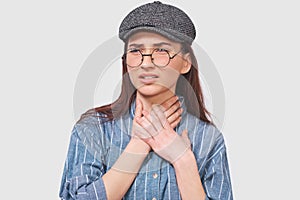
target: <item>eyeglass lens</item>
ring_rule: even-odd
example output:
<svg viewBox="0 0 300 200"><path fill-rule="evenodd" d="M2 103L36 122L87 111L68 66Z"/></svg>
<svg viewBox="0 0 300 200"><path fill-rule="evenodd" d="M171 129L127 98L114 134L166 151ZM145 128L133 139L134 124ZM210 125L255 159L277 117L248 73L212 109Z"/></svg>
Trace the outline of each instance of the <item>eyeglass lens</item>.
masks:
<svg viewBox="0 0 300 200"><path fill-rule="evenodd" d="M155 49L154 49L152 53L153 54L142 54L140 50L132 50L127 52L126 57L126 64L131 67L137 67L141 65L145 56L150 56L153 64L159 67L164 67L168 65L170 60L170 58L169 54L167 50Z"/></svg>

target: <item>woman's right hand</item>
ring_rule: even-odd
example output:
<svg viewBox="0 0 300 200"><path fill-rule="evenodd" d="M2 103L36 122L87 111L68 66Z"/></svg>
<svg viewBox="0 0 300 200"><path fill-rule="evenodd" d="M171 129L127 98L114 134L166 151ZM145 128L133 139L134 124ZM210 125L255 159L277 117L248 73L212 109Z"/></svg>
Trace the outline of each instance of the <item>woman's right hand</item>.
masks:
<svg viewBox="0 0 300 200"><path fill-rule="evenodd" d="M151 149L149 145L142 140L140 139L143 138L148 138L149 136L152 137L137 123L137 119L142 117L143 107L141 102L139 101L141 100L136 99L136 104L135 113L132 125L131 138L131 140L129 144L133 144L126 147L130 148L127 150L134 152L138 151L142 153L149 153Z"/></svg>

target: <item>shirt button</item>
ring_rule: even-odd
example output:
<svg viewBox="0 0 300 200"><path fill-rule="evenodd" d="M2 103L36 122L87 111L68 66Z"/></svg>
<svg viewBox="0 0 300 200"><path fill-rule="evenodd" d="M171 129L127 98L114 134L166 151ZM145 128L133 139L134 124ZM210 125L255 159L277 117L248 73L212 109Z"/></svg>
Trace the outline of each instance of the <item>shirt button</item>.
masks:
<svg viewBox="0 0 300 200"><path fill-rule="evenodd" d="M153 173L153 177L155 180L158 176L158 174L157 173ZM154 200L154 199L153 198L153 200Z"/></svg>
<svg viewBox="0 0 300 200"><path fill-rule="evenodd" d="M156 200L155 196L154 198L153 196L152 200Z"/></svg>

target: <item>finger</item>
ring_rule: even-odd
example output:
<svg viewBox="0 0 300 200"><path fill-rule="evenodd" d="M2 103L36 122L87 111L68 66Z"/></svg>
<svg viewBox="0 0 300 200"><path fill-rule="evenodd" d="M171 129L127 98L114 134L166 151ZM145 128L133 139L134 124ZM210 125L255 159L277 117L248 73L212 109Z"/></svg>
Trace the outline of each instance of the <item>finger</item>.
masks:
<svg viewBox="0 0 300 200"><path fill-rule="evenodd" d="M173 96L162 103L161 106L166 110L172 106L178 99L179 98L175 95Z"/></svg>
<svg viewBox="0 0 300 200"><path fill-rule="evenodd" d="M190 141L188 137L188 130L186 129L182 132L182 136L181 136L187 146L190 146Z"/></svg>
<svg viewBox="0 0 300 200"><path fill-rule="evenodd" d="M145 110L142 111L143 116L145 116L149 115L149 112Z"/></svg>
<svg viewBox="0 0 300 200"><path fill-rule="evenodd" d="M156 130L150 121L148 121L148 120L145 116L141 118L137 118L137 122L140 126L146 130L149 135L151 135L151 137L152 137L158 134Z"/></svg>
<svg viewBox="0 0 300 200"><path fill-rule="evenodd" d="M158 104L154 105L153 104L152 108L156 116L157 116L162 127L164 128L168 125L170 124L166 122L168 121L167 120L162 109L162 106L160 105L156 105Z"/></svg>
<svg viewBox="0 0 300 200"><path fill-rule="evenodd" d="M182 136L183 137L187 138L188 136L188 130L186 128L184 131L183 129Z"/></svg>
<svg viewBox="0 0 300 200"><path fill-rule="evenodd" d="M152 125L156 131L155 133L151 133L151 134L153 137L157 135L163 128L160 122L160 121L153 110L153 108L149 114L146 110L144 113L143 111L144 115L143 117L147 119Z"/></svg>
<svg viewBox="0 0 300 200"><path fill-rule="evenodd" d="M136 99L136 106L135 113L135 117L142 117L143 106L141 102L137 97Z"/></svg>
<svg viewBox="0 0 300 200"><path fill-rule="evenodd" d="M179 109L180 109L180 105L181 106L179 101L176 101L175 103L168 108L165 112L165 116L168 118L169 117L175 112Z"/></svg>
<svg viewBox="0 0 300 200"><path fill-rule="evenodd" d="M182 118L180 117L179 116L176 120L171 123L170 122L170 126L174 129L180 122Z"/></svg>
<svg viewBox="0 0 300 200"><path fill-rule="evenodd" d="M179 117L181 117L182 112L183 114L183 109L181 108L179 109L170 116L167 118L168 122L171 124L175 121L177 121Z"/></svg>
<svg viewBox="0 0 300 200"><path fill-rule="evenodd" d="M144 139L151 138L152 136L141 126L137 123L134 123L132 133L134 137L139 137L137 138Z"/></svg>
<svg viewBox="0 0 300 200"><path fill-rule="evenodd" d="M153 109L152 109L149 115L147 115L147 118L152 124L158 133L164 128L163 125L162 125L160 120Z"/></svg>

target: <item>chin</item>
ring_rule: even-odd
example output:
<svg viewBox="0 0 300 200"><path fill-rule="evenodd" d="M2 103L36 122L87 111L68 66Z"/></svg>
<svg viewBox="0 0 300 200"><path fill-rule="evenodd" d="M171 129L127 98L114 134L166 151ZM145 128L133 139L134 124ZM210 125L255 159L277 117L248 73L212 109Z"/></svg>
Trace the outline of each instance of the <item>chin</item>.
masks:
<svg viewBox="0 0 300 200"><path fill-rule="evenodd" d="M163 93L167 91L170 91L170 89L162 86L160 85L144 85L140 87L137 90L141 95L146 96L155 96Z"/></svg>

